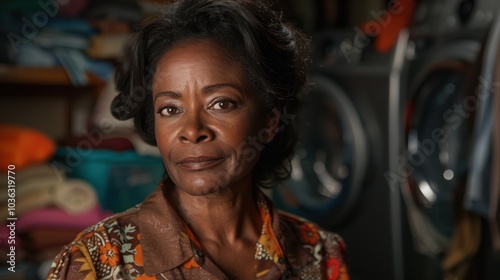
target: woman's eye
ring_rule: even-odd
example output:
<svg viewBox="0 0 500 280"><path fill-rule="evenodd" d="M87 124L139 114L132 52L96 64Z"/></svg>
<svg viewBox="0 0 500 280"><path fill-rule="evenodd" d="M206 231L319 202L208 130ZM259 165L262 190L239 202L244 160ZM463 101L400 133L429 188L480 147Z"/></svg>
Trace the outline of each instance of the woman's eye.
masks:
<svg viewBox="0 0 500 280"><path fill-rule="evenodd" d="M161 109L159 113L164 116L169 116L177 114L180 110L178 108L169 106Z"/></svg>
<svg viewBox="0 0 500 280"><path fill-rule="evenodd" d="M215 102L213 106L213 109L218 110L225 110L230 109L236 106L236 102L229 100L222 100Z"/></svg>

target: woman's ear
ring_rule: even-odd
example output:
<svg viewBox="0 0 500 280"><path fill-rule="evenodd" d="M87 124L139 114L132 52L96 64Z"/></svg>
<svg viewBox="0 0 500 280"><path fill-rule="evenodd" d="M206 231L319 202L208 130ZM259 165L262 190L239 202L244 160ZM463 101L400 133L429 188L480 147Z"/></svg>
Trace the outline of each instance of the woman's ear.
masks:
<svg viewBox="0 0 500 280"><path fill-rule="evenodd" d="M272 141L279 130L281 114L281 111L277 108L279 107L274 107L269 115L267 116L265 125L263 129L262 133L260 133L261 139L263 143L269 143Z"/></svg>

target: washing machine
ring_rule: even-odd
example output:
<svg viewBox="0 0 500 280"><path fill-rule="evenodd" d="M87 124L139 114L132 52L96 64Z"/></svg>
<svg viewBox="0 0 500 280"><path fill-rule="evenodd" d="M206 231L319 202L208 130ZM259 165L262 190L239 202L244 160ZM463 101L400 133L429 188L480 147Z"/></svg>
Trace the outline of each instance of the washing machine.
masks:
<svg viewBox="0 0 500 280"><path fill-rule="evenodd" d="M422 1L417 10L410 43L415 48L410 64L408 88L406 96L404 134L405 143L399 170L402 191L410 225L412 241L416 249L421 255L417 262L413 262L410 266L423 268L426 272L425 279L444 279L442 270L446 265L446 256L451 244L460 209L475 210L466 205L469 198L470 185L478 185L471 181L471 171L476 163L472 161L477 156L478 138L477 134L478 120L482 118L483 111L476 95L487 74L484 67L495 62L495 56L488 49L495 48L492 40L496 40L494 19L500 8L500 1L446 0L448 1ZM481 280L494 274L482 270ZM483 170L489 170L487 164L482 164ZM484 268L484 262L474 265ZM488 172L483 172L484 177L488 177ZM478 240L485 237L477 236ZM486 261L487 256L481 256Z"/></svg>
<svg viewBox="0 0 500 280"><path fill-rule="evenodd" d="M386 179L386 174L397 169L397 156L400 143L399 117L401 112L400 90L404 86L405 70L405 59L409 34L402 32L393 51L389 53L375 53L367 49L354 58L342 55L333 48L327 47L329 55L324 56L313 66L310 77L312 89L304 101L305 105L300 118L300 138L292 164L291 178L274 189L273 199L278 207L309 219L342 236L347 246L347 262L352 279L404 279L402 234L401 197L396 185L390 185ZM355 33L341 33L317 38L315 44L323 49L330 44L340 46L348 37L352 43Z"/></svg>
<svg viewBox="0 0 500 280"><path fill-rule="evenodd" d="M427 266L426 270L428 274L425 279L442 279L440 272L440 265L443 256L450 245L454 226L456 195L460 185L464 184L468 170L468 158L471 146L472 118L459 101L466 98L466 90L472 82L469 74L475 63L481 44L479 33L471 33L469 37L456 36L444 41L420 56L413 64L411 85L405 111L405 149L402 153L398 174L413 237L410 241L415 245L416 250L428 258L425 262Z"/></svg>

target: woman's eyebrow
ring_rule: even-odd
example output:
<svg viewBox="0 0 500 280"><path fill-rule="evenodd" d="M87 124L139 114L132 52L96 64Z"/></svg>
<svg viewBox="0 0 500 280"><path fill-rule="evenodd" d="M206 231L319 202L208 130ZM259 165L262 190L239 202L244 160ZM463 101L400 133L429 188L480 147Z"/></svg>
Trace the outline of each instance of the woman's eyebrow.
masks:
<svg viewBox="0 0 500 280"><path fill-rule="evenodd" d="M225 87L229 87L234 89L241 93L243 93L243 92L239 86L229 83L220 83L222 84L217 84L206 86L202 89L202 92L205 93L211 93L217 90Z"/></svg>
<svg viewBox="0 0 500 280"><path fill-rule="evenodd" d="M207 94L211 93L217 90L225 87L229 87L234 89L241 93L242 93L242 91L240 87L236 85L229 83L220 83L222 84L217 84L206 86L202 88L202 93ZM164 97L179 98L181 97L181 93L173 91L164 91L156 94L154 98L154 103L160 97Z"/></svg>
<svg viewBox="0 0 500 280"><path fill-rule="evenodd" d="M155 95L154 100L154 101L158 100L156 99L163 96L167 97L176 98L180 98L181 96L182 95L178 92L170 91L162 91L164 92L160 92Z"/></svg>

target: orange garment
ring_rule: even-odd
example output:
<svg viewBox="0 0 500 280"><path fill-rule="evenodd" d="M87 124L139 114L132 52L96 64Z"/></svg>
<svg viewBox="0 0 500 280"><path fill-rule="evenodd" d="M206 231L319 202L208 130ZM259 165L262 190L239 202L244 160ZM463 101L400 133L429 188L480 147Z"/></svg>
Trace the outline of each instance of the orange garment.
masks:
<svg viewBox="0 0 500 280"><path fill-rule="evenodd" d="M18 171L26 166L41 163L47 160L54 154L56 147L55 142L45 135L33 129L23 127L15 125L0 124L0 171L7 172L9 165L14 165L15 168L14 172Z"/></svg>
<svg viewBox="0 0 500 280"><path fill-rule="evenodd" d="M361 30L372 37L375 37L374 47L377 52L388 52L392 50L402 29L407 28L411 23L416 9L417 1L413 0L397 0L391 2L386 9L379 12L372 11L373 20L367 22L362 25Z"/></svg>

